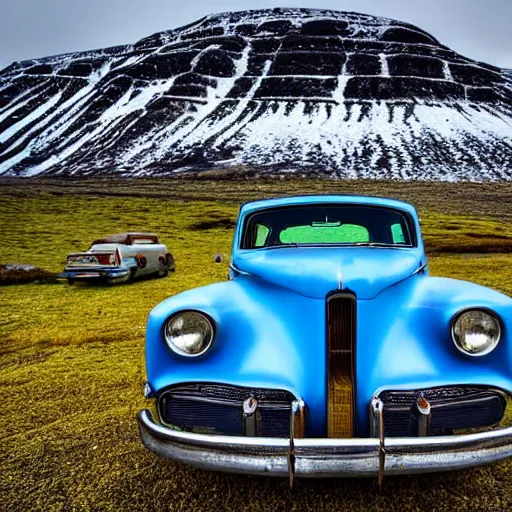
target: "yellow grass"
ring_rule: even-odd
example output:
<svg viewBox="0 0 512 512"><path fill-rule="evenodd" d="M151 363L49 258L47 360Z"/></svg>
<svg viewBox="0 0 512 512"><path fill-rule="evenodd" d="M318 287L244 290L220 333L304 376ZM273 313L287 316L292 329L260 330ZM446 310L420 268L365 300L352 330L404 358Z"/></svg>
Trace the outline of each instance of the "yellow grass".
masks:
<svg viewBox="0 0 512 512"><path fill-rule="evenodd" d="M387 479L381 494L374 480L299 481L296 489L290 494L285 480L231 476L195 470L154 456L140 446L134 413L146 404L141 395L144 381L144 329L148 311L165 297L189 288L227 278L227 262L214 263L215 253L230 253L232 229L240 201L254 197L303 192L366 192L408 199L419 206L427 244L432 250L430 273L475 281L512 295L511 254L493 252L510 242L512 214L499 198L512 196L512 187L489 185L406 185L364 182L337 183L316 181L228 182L170 181L46 182L0 183L0 263L30 263L54 273L62 269L66 253L87 248L94 237L127 230L147 230L157 232L176 258L176 272L168 277L114 287L50 284L11 285L0 288L0 381L3 409L0 421L0 510L335 510L430 511L479 510L512 510L512 465L511 461L461 473ZM474 240L484 239L491 252L482 254ZM211 229L200 229L206 220Z"/></svg>

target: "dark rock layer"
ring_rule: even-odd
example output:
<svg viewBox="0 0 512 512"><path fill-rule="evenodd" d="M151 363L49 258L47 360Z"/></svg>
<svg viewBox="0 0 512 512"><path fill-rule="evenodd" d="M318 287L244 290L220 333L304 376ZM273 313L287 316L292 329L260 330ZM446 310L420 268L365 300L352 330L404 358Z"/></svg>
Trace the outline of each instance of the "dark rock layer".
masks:
<svg viewBox="0 0 512 512"><path fill-rule="evenodd" d="M394 178L404 179L485 180L512 179L512 72L467 59L439 43L434 37L412 25L361 14L311 9L276 9L211 15L183 28L155 34L132 45L14 63L0 73L0 174L25 176L118 174L131 176L164 175L178 171L246 165L256 168L309 173L328 173L343 177Z"/></svg>

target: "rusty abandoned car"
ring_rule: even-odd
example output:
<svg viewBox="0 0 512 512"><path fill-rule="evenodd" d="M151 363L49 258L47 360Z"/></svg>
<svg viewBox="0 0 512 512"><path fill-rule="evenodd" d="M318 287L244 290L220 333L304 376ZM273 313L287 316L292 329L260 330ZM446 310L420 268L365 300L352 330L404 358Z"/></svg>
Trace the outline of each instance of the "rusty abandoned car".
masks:
<svg viewBox="0 0 512 512"><path fill-rule="evenodd" d="M166 277L169 271L175 271L174 259L164 244L159 243L158 237L151 233L122 233L95 240L86 252L72 253L67 256L65 271L60 277L66 278L71 285L76 281L83 281L100 280L110 284L126 283L143 276L154 275L160 277Z"/></svg>

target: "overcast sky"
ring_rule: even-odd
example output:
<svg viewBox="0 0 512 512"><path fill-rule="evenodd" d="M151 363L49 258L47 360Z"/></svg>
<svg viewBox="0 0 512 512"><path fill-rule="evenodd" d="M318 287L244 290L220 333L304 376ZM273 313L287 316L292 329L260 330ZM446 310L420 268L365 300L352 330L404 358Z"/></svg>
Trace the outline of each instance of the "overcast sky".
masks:
<svg viewBox="0 0 512 512"><path fill-rule="evenodd" d="M512 68L512 0L302 0L298 1L230 0L1 0L0 17L0 68L7 66L13 61L130 43L156 32L175 28L193 21L207 14L217 12L274 7L295 7L328 8L378 15L412 23L431 33L447 46L468 57L503 67Z"/></svg>

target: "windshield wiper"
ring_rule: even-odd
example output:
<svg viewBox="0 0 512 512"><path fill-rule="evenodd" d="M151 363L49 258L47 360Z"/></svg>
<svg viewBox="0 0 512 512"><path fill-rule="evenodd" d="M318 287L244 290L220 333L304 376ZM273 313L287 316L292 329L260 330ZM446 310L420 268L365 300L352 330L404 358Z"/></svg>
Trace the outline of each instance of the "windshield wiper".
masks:
<svg viewBox="0 0 512 512"><path fill-rule="evenodd" d="M376 242L357 242L349 245L368 247L404 247L399 245L395 244L384 243Z"/></svg>
<svg viewBox="0 0 512 512"><path fill-rule="evenodd" d="M267 246L266 249L274 249L286 247L292 247L296 248L300 246L302 244L296 243L283 243L285 244L271 245Z"/></svg>

